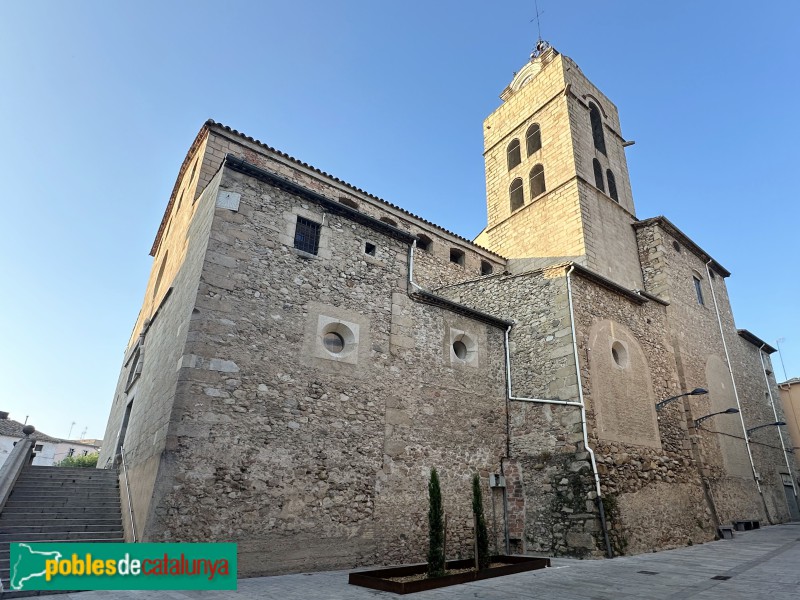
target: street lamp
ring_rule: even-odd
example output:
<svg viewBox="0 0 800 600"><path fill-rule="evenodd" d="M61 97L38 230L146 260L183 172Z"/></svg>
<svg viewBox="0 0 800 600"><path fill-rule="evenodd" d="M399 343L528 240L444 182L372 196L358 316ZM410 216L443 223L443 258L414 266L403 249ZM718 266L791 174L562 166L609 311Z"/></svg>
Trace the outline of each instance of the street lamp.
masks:
<svg viewBox="0 0 800 600"><path fill-rule="evenodd" d="M776 421L778 422L763 424L746 430L746 434L748 438L753 431L764 428L774 426L783 426L787 424L782 421Z"/></svg>
<svg viewBox="0 0 800 600"><path fill-rule="evenodd" d="M656 410L658 411L666 405L676 400L685 396L701 395L709 393L706 389L700 388L696 388L691 391L674 396L661 401L656 404Z"/></svg>
<svg viewBox="0 0 800 600"><path fill-rule="evenodd" d="M729 408L725 410L713 413L703 416L699 418L694 420L695 428L699 428L700 423L716 415L723 414L735 414L741 412L736 408Z"/></svg>

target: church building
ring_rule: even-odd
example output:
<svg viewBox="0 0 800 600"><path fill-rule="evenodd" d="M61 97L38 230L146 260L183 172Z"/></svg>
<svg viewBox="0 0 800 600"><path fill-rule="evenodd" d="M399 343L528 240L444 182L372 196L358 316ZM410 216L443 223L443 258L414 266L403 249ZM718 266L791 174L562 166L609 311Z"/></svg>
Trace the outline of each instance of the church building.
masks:
<svg viewBox="0 0 800 600"><path fill-rule="evenodd" d="M797 518L797 475L787 453L769 344L735 324L725 282L731 273L664 216L641 218L636 215L618 110L571 59L542 42L500 96L503 103L483 122L488 225L473 242L224 125L208 120L186 154L152 247L153 268L123 361L99 464L123 464L122 485L130 484L132 519L126 525L128 539L158 542L236 541L242 576L425 561L427 539L427 481L432 467L439 471L447 520L447 558L472 556L471 477L480 474L493 550L555 556L599 557L646 552L713 540L722 526L741 521L775 524Z"/></svg>

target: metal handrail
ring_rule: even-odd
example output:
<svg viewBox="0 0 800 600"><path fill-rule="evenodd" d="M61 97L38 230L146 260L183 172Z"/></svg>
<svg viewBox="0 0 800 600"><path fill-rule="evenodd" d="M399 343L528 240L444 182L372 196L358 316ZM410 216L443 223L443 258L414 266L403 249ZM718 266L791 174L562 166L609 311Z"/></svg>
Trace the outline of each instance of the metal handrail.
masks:
<svg viewBox="0 0 800 600"><path fill-rule="evenodd" d="M129 482L126 465L124 448L120 446L121 463L125 482L129 511L132 535L134 544L136 541L136 534L135 523L132 505Z"/></svg>

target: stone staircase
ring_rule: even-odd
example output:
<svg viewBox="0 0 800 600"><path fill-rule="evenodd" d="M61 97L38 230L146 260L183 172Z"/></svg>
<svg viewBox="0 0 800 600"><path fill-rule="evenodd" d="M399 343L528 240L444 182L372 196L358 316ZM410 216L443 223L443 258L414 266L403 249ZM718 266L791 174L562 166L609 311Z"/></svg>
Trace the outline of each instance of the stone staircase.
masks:
<svg viewBox="0 0 800 600"><path fill-rule="evenodd" d="M124 542L117 470L103 470L98 469L26 466L22 471L0 515L0 578L4 590L9 590L9 542ZM23 592L5 591L2 598L34 594Z"/></svg>

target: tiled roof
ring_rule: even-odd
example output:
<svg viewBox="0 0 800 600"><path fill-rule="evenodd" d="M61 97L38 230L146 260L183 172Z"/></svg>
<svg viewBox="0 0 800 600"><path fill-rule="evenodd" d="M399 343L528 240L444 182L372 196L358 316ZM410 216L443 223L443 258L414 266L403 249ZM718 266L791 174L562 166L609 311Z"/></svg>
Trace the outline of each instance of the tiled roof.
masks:
<svg viewBox="0 0 800 600"><path fill-rule="evenodd" d="M427 225L465 242L471 246L478 248L501 259L506 260L502 255L483 247L460 235L444 228L415 214L365 191L355 186L275 148L224 124L208 119L200 130L188 153L181 168L169 202L151 250L151 255L154 255L167 221L183 174L189 163L189 156L194 148L198 145L203 136L211 127L215 127L262 147L272 153L289 160L301 166L347 187L376 201L413 218Z"/></svg>
<svg viewBox="0 0 800 600"><path fill-rule="evenodd" d="M9 419L0 419L0 435L19 438L26 437L22 430L25 425L22 423ZM31 436L33 438L40 441L59 442L62 440L47 435L36 430Z"/></svg>

